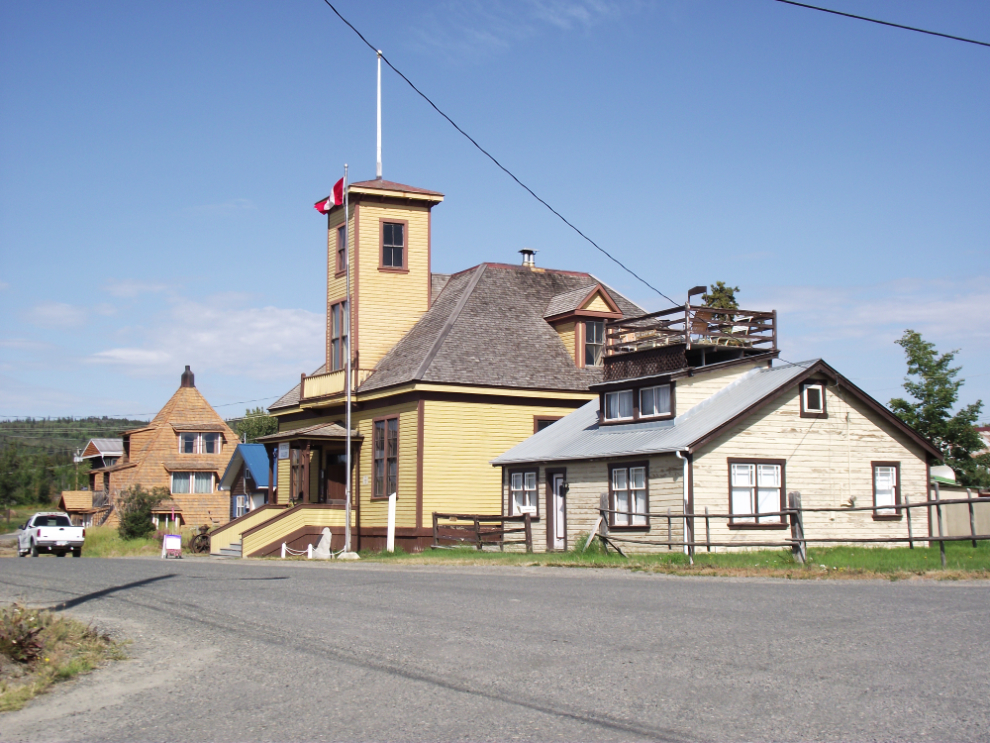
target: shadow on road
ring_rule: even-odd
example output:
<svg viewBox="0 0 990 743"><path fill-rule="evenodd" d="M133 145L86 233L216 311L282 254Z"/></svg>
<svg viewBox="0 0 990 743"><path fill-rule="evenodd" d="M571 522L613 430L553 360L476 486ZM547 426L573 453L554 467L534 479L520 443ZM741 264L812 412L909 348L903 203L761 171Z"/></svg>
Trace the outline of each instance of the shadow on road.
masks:
<svg viewBox="0 0 990 743"><path fill-rule="evenodd" d="M176 574L166 574L100 590L87 594L82 595L70 600L56 604L49 609L52 611L61 611L72 608L86 602L122 591L129 590L141 586L176 577Z"/></svg>

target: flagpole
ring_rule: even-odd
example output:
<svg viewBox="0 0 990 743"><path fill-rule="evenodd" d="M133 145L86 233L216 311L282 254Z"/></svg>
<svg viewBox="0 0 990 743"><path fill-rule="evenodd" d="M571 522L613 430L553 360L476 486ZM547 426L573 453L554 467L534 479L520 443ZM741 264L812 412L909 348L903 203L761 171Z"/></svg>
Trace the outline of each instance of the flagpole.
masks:
<svg viewBox="0 0 990 743"><path fill-rule="evenodd" d="M344 205L345 265L347 336L345 345L346 361L346 401L345 405L346 447L345 459L346 463L345 506L345 538L344 553L351 553L351 522L352 448L351 433L352 427L351 418L352 396L352 356L350 348L350 342L352 335L351 310L350 253L351 238L349 230L348 167L345 163L343 183Z"/></svg>
<svg viewBox="0 0 990 743"><path fill-rule="evenodd" d="M376 171L377 179L382 179L382 137L381 114L382 110L381 99L381 63L382 53L379 49L377 52L377 167Z"/></svg>

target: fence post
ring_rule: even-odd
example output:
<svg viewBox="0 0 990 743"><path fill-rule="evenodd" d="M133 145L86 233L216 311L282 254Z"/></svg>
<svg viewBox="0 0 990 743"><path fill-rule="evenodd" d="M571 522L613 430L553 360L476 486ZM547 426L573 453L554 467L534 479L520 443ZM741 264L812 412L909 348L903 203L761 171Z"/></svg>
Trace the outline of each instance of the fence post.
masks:
<svg viewBox="0 0 990 743"><path fill-rule="evenodd" d="M793 542L792 547L792 554L796 562L803 564L807 562L807 555L805 537L803 523L803 516L801 506L801 495L799 491L794 491L788 494L788 507L791 511L790 517L791 521L791 534Z"/></svg>
<svg viewBox="0 0 990 743"><path fill-rule="evenodd" d="M671 515L672 511L670 507L668 507L667 512L667 541L668 551L672 551L672 517Z"/></svg>
<svg viewBox="0 0 990 743"><path fill-rule="evenodd" d="M908 496L905 492L904 499L904 509L906 514L907 526L909 541L909 548L914 550L911 516L911 510Z"/></svg>
<svg viewBox="0 0 990 743"><path fill-rule="evenodd" d="M934 482L938 528L939 544L941 565L944 569L946 566L945 547L943 528L942 510L940 503L940 493L939 482Z"/></svg>
<svg viewBox="0 0 990 743"><path fill-rule="evenodd" d="M692 508L690 512L685 514L685 533L690 535L690 539L687 542L687 548L689 559L689 565L693 566L694 562L693 558L695 545L694 544L695 540L694 521L693 517L694 513Z"/></svg>
<svg viewBox="0 0 990 743"><path fill-rule="evenodd" d="M438 517L438 513L433 511L433 540L434 546L439 546L439 538Z"/></svg>
<svg viewBox="0 0 990 743"><path fill-rule="evenodd" d="M483 549L482 542L480 522L478 518L474 518L474 527L477 543L477 548L479 551Z"/></svg>
<svg viewBox="0 0 990 743"><path fill-rule="evenodd" d="M710 525L709 511L709 507L707 505L705 508L705 517L706 539L706 546L707 552L711 552Z"/></svg>
<svg viewBox="0 0 990 743"><path fill-rule="evenodd" d="M967 488L967 498L970 502L968 503L969 517L971 529L971 536L973 537L972 544L975 549L977 546L977 540L975 539L976 533L975 526L974 507L972 501L972 494L970 488Z"/></svg>
<svg viewBox="0 0 990 743"><path fill-rule="evenodd" d="M307 545L307 558L309 559L313 559L313 546L314 545L311 544Z"/></svg>
<svg viewBox="0 0 990 743"><path fill-rule="evenodd" d="M524 519L525 530L526 552L531 554L533 551L533 545L531 525L531 515L526 512Z"/></svg>
<svg viewBox="0 0 990 743"><path fill-rule="evenodd" d="M281 546L281 557L283 560L286 556L286 546L284 542L283 542Z"/></svg>

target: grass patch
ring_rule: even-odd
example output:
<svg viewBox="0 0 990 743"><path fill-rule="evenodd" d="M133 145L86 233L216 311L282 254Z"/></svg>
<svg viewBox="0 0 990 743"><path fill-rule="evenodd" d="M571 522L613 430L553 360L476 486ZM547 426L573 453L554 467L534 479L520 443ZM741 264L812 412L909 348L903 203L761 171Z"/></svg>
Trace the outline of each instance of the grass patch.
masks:
<svg viewBox="0 0 990 743"><path fill-rule="evenodd" d="M683 575L752 576L792 578L876 578L900 579L921 576L944 579L990 578L990 542L979 542L975 549L967 542L946 543L947 568L941 569L939 547L894 548L844 547L808 548L808 564L802 566L794 561L789 550L773 549L744 552L714 553L696 552L693 567L685 554L673 551L623 558L611 550L606 554L597 538L586 551L581 549L585 540L576 540L577 548L567 552L524 554L519 552L480 551L469 547L428 551L412 554L403 553L361 552L362 557L369 561L407 564L494 565L615 568Z"/></svg>
<svg viewBox="0 0 990 743"><path fill-rule="evenodd" d="M155 535L132 539L123 539L116 527L107 526L87 527L83 551L83 557L118 557L141 556L160 556L162 547L161 540ZM188 549L192 536L198 531L192 529L182 532L183 554L191 554Z"/></svg>
<svg viewBox="0 0 990 743"><path fill-rule="evenodd" d="M32 505L20 505L12 507L9 511L9 523L8 521L8 509L0 509L0 533L6 533L14 531L36 513L44 511L58 511L57 506L53 505L37 504Z"/></svg>
<svg viewBox="0 0 990 743"><path fill-rule="evenodd" d="M117 660L124 657L121 646L105 634L72 618L45 610L30 609L18 604L0 608L0 712L12 711L20 708L33 697L44 692L56 683L89 671L109 660Z"/></svg>

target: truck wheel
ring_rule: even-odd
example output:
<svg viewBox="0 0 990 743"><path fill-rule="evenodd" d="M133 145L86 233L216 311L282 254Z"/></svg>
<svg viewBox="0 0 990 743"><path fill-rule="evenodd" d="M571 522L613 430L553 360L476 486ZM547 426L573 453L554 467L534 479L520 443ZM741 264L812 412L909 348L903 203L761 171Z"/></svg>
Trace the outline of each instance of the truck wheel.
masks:
<svg viewBox="0 0 990 743"><path fill-rule="evenodd" d="M34 543L32 543L31 548L31 553L32 557L39 557L39 551L37 545Z"/></svg>
<svg viewBox="0 0 990 743"><path fill-rule="evenodd" d="M72 550L73 559L74 558L80 558L82 553L82 549L80 548L76 548Z"/></svg>

